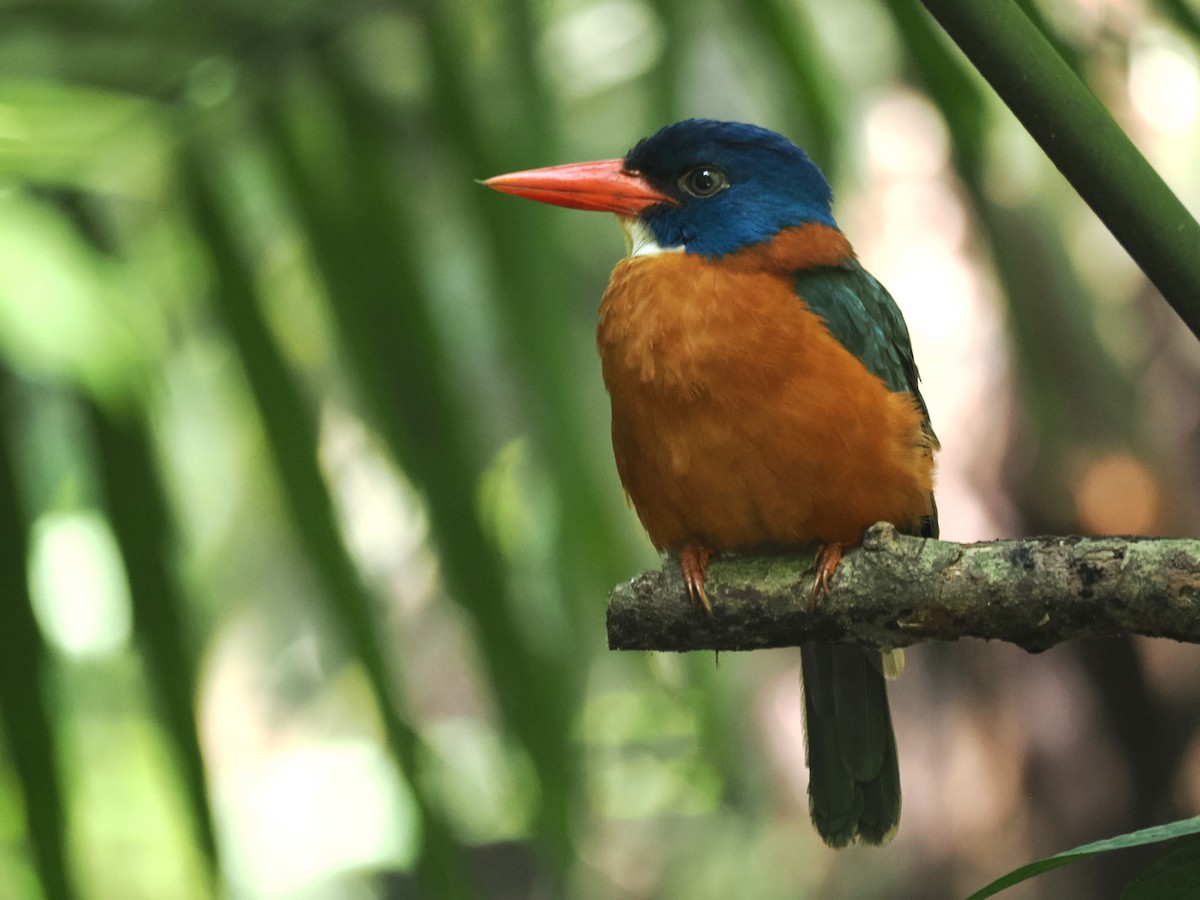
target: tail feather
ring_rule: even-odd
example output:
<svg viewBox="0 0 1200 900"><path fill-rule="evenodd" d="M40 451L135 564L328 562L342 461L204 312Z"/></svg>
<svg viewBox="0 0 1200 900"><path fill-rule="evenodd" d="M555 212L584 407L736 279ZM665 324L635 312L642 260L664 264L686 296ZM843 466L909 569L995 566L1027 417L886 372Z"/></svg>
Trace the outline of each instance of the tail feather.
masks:
<svg viewBox="0 0 1200 900"><path fill-rule="evenodd" d="M901 798L896 745L891 723L882 666L878 652L851 645L808 644L801 647L807 763L810 771L809 786L810 813L817 830L828 844L837 848L858 840L872 844L886 843L894 833L899 819Z"/></svg>

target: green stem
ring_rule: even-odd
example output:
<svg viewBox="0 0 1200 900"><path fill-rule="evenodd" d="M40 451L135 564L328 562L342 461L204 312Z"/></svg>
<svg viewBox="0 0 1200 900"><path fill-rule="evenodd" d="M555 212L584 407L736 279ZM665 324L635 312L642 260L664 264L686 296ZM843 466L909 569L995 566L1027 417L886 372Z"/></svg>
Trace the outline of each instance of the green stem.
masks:
<svg viewBox="0 0 1200 900"><path fill-rule="evenodd" d="M1115 122L1094 94L1080 81L1039 30L1012 0L965 1L959 0L922 0L923 4L956 43L1089 206L1095 212L1199 339L1200 335L1200 226Z"/></svg>
<svg viewBox="0 0 1200 900"><path fill-rule="evenodd" d="M48 703L44 681L49 677L49 654L32 609L27 568L29 553L29 527L21 497L18 461L12 438L20 422L7 402L16 378L0 365L0 597L0 635L4 645L0 655L0 764L13 775L24 806L25 827L35 870L46 900L69 900L77 896L67 844L66 800L58 769L58 728L52 703ZM5 795L13 790L5 785Z"/></svg>
<svg viewBox="0 0 1200 900"><path fill-rule="evenodd" d="M89 398L83 398L93 426L97 466L103 482L106 512L115 535L129 583L135 636L155 695L161 722L174 745L174 756L188 796L193 827L216 894L220 877L219 854L206 769L199 742L194 705L197 694L197 662L189 639L186 598L172 565L174 548L173 525L165 486L159 478L148 420L135 413L107 408Z"/></svg>
<svg viewBox="0 0 1200 900"><path fill-rule="evenodd" d="M429 897L465 900L478 896L452 828L419 778L420 735L400 714L399 687L375 625L372 600L338 531L333 502L317 459L318 436L316 420L272 335L260 307L254 272L244 259L234 216L224 210L210 146L196 141L182 158L181 177L194 228L210 254L212 282L210 293L214 311L224 325L239 356L262 423L266 443L298 541L323 584L334 620L343 624L345 640L353 647L379 705L386 739L399 768L412 787L420 814L422 837L415 867Z"/></svg>

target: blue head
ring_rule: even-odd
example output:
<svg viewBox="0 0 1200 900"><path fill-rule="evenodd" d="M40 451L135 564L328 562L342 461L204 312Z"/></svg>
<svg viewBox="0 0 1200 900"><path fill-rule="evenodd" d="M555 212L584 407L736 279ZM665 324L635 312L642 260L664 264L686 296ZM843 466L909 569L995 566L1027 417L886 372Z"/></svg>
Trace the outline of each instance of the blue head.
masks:
<svg viewBox="0 0 1200 900"><path fill-rule="evenodd" d="M622 218L635 252L646 249L650 240L660 248L682 248L689 253L715 258L770 239L785 228L813 222L837 228L830 211L831 191L822 174L802 150L781 135L756 126L694 118L668 126L637 144L623 159L565 165L506 174L485 180L486 185L500 191L564 207L613 212Z"/></svg>
<svg viewBox="0 0 1200 900"><path fill-rule="evenodd" d="M688 252L713 258L771 238L783 228L813 222L837 228L830 210L832 191L818 168L801 149L780 134L752 125L692 118L669 126L638 143L624 158L624 171L639 175L675 203L659 203L642 210L638 216L661 248L682 247Z"/></svg>

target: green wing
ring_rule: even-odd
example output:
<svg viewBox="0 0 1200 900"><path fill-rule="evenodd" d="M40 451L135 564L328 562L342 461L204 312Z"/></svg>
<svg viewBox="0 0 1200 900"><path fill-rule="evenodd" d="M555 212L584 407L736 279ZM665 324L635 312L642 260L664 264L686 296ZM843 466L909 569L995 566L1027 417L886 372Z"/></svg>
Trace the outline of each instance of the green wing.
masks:
<svg viewBox="0 0 1200 900"><path fill-rule="evenodd" d="M927 408L919 389L919 376L907 327L900 309L885 288L856 261L851 260L840 266L801 270L796 275L796 291L808 306L824 320L832 335L849 351L861 360L866 368L884 382L891 391L912 393L924 414L926 431L936 443ZM934 504L932 515L922 524L921 536L932 537L938 536L937 510Z"/></svg>

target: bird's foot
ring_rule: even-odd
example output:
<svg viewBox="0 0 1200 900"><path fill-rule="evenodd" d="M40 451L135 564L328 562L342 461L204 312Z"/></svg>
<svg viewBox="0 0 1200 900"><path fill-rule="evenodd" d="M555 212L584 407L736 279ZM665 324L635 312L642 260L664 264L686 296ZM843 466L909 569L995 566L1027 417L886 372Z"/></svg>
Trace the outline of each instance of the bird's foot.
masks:
<svg viewBox="0 0 1200 900"><path fill-rule="evenodd" d="M810 611L815 609L819 599L828 596L832 579L842 555L842 544L834 542L822 544L817 551L814 562L816 572L813 586L809 596L809 605Z"/></svg>
<svg viewBox="0 0 1200 900"><path fill-rule="evenodd" d="M693 607L702 607L708 617L712 618L712 608L705 589L705 573L706 567L714 552L712 548L700 545L686 545L680 551L680 562L683 579Z"/></svg>

